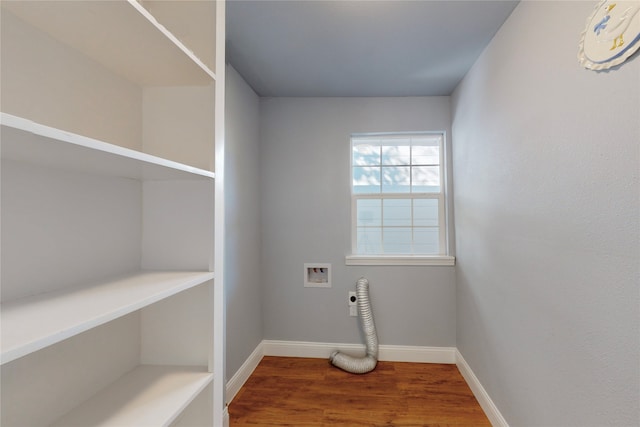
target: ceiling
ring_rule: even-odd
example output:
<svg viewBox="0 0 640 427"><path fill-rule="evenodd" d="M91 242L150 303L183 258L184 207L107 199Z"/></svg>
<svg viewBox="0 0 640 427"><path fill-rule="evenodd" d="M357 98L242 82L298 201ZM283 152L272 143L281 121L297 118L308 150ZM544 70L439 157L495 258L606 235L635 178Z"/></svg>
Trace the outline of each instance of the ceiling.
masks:
<svg viewBox="0 0 640 427"><path fill-rule="evenodd" d="M363 0L291 0L285 1L263 0L257 1L227 0L227 60L260 96L299 97L357 96L433 96L450 94L515 7L518 1L497 1Z"/></svg>

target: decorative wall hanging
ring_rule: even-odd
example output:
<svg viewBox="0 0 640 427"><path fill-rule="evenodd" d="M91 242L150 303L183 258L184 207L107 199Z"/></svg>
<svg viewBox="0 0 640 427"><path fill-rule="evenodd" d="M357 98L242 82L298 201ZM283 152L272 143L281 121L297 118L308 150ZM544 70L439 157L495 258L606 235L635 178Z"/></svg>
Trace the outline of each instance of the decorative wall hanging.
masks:
<svg viewBox="0 0 640 427"><path fill-rule="evenodd" d="M596 6L594 11L587 21L586 28L582 34L579 46L578 59L585 68L595 70L604 70L622 63L637 51L640 46L640 0L624 1L603 0Z"/></svg>

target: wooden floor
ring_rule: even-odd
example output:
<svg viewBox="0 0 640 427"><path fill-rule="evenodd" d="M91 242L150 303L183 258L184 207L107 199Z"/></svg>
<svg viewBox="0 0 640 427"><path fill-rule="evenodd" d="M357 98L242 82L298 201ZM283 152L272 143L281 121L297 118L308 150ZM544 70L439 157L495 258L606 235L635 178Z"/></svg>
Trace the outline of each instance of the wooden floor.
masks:
<svg viewBox="0 0 640 427"><path fill-rule="evenodd" d="M327 359L264 357L257 368L233 400L229 407L231 427L252 426L294 426L298 427L337 426L466 426L471 427L490 426L489 422L455 365L388 362L380 362L374 371L364 375L349 374L331 366Z"/></svg>

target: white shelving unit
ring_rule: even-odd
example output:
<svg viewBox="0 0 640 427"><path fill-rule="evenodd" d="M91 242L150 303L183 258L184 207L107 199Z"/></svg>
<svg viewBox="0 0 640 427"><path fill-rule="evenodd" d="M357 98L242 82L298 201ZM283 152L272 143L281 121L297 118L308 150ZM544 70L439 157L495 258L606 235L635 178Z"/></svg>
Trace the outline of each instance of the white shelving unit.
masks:
<svg viewBox="0 0 640 427"><path fill-rule="evenodd" d="M4 426L220 426L228 422L224 399L224 307L222 259L223 238L224 2L203 0L26 1L1 1L1 96L0 100L1 188L1 262L0 349L2 402L0 424Z"/></svg>

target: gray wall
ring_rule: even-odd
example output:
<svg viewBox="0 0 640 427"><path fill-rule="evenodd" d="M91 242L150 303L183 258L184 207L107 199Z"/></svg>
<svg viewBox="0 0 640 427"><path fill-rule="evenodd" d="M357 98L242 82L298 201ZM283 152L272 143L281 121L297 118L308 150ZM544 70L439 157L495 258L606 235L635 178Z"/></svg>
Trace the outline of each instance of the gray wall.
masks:
<svg viewBox="0 0 640 427"><path fill-rule="evenodd" d="M595 4L591 2L521 2L452 97L455 203L457 246L457 346L511 426L637 426L640 418L639 272L640 62L638 56L618 69L599 73L580 68L576 58L579 37Z"/></svg>
<svg viewBox="0 0 640 427"><path fill-rule="evenodd" d="M371 299L381 344L436 346L455 346L455 280L453 267L346 267L344 258L350 251L350 133L355 132L441 130L450 131L450 101L448 97L416 98L261 98L260 171L262 258L260 278L263 288L264 339L321 342L362 343L357 318L348 316L347 291L355 289L355 281L363 275L369 278ZM332 263L333 288L303 288L303 266L305 262Z"/></svg>
<svg viewBox="0 0 640 427"><path fill-rule="evenodd" d="M225 257L227 334L226 335L226 375L229 380L263 339L262 320L262 287L260 270L259 187L259 98L232 67L226 66L226 107L225 180L226 250Z"/></svg>

